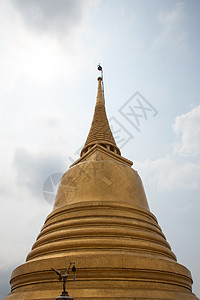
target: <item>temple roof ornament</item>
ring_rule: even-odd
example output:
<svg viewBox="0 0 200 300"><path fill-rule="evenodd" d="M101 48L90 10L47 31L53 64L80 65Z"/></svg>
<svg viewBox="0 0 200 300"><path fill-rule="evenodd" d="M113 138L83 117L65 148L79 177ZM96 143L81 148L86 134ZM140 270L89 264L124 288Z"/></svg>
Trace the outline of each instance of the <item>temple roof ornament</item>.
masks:
<svg viewBox="0 0 200 300"><path fill-rule="evenodd" d="M97 145L97 144L102 146L110 151L115 153L119 155L121 155L119 148L117 146L110 128L106 113L105 106L104 90L103 85L103 71L102 66L98 65L98 70L101 71L101 77L98 77L98 87L96 103L93 119L89 133L85 144L81 152L81 157L89 151L93 146Z"/></svg>

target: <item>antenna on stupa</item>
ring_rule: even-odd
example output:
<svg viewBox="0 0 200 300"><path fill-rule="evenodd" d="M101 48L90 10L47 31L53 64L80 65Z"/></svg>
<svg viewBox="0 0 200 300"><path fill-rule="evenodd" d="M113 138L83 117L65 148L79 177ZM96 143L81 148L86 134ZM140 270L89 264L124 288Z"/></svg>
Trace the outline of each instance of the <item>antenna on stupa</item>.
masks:
<svg viewBox="0 0 200 300"><path fill-rule="evenodd" d="M101 76L100 76L102 80L101 83L102 87L102 91L104 103L105 103L105 98L104 89L103 74L103 69L101 65L100 66L100 62L97 67L98 71L99 71L101 72Z"/></svg>

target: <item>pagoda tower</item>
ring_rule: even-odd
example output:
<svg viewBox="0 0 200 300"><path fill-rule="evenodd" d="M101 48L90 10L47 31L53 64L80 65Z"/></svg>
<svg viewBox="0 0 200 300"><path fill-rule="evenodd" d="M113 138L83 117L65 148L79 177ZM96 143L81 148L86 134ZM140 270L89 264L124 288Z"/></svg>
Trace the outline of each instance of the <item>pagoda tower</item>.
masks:
<svg viewBox="0 0 200 300"><path fill-rule="evenodd" d="M195 300L199 299L192 293L192 280L190 272L187 268L177 262L176 258L159 226L156 218L150 211L141 180L137 172L132 167L132 162L122 156L115 142L106 116L102 76L98 80L98 88L96 104L91 128L85 144L81 152L80 158L64 173L60 183L52 212L47 218L25 262L14 270L11 277L11 292L5 300L55 300L60 294L62 286L52 268L64 271L71 262L75 262L77 269L77 280L73 281L69 276L67 283L67 289L71 297L75 300L102 300L107 299L111 300L118 299L134 300L138 299L165 300Z"/></svg>

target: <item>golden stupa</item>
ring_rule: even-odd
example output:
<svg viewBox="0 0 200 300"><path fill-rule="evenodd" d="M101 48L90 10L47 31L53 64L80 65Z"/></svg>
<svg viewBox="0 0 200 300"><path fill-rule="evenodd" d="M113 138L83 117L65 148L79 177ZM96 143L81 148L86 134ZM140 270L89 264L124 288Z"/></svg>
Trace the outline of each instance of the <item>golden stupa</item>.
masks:
<svg viewBox="0 0 200 300"><path fill-rule="evenodd" d="M127 299L131 300L142 299L193 300L198 299L192 292L192 280L190 272L187 268L179 264L154 216L150 211L141 180L137 172L131 168L132 162L122 157L111 132L105 111L104 94L102 90L102 77L99 76L97 98L94 115L90 131L80 157L63 176L60 183L52 212L47 218L36 241L27 257L26 262L14 270L11 277L11 292L5 300L55 300L60 294L62 287L51 267L64 271L71 261L75 262L77 267L77 278L75 282L69 277L67 288L69 294L74 300Z"/></svg>

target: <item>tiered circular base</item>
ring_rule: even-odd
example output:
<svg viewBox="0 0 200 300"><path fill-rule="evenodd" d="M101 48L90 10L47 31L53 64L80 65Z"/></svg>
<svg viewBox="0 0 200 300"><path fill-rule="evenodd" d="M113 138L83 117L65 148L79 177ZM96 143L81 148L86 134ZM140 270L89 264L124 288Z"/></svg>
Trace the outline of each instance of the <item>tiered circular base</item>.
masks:
<svg viewBox="0 0 200 300"><path fill-rule="evenodd" d="M27 258L27 262L14 270L11 278L12 292L5 300L55 300L61 293L62 285L57 279L56 275L50 268L65 270L70 262L75 262L77 269L77 280L73 282L70 276L66 286L70 296L75 300L116 299L144 299L195 300L199 299L191 291L192 281L190 273L185 267L177 263L175 256L172 252L154 216L148 210L128 205L123 203L90 201L90 202L72 204L55 210L48 216L39 236Z"/></svg>

